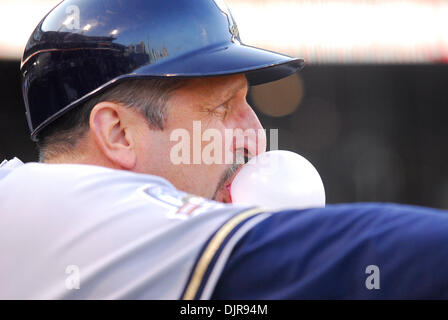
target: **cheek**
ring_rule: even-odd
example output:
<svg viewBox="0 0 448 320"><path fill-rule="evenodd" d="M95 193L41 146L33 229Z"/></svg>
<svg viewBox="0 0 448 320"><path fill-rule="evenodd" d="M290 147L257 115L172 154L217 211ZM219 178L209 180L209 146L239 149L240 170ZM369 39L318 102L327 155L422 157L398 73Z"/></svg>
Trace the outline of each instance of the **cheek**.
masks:
<svg viewBox="0 0 448 320"><path fill-rule="evenodd" d="M169 140L169 135L167 136L165 132L161 131L154 131L148 129L142 133L138 142L137 150L138 158L138 164L142 172L161 176L167 163L170 161L169 156L169 149L167 143Z"/></svg>
<svg viewBox="0 0 448 320"><path fill-rule="evenodd" d="M139 148L143 166L144 166L143 172L162 177L168 180L178 189L190 193L208 198L211 198L214 194L222 176L228 166L224 162L224 158L220 161L204 162L204 156L208 155L207 148L210 152L210 146L215 146L215 150L221 145L221 153L224 157L225 139L225 125L220 121L201 121L201 130L194 132L192 120L188 121L185 120L181 123L174 121L170 121L170 125L163 131L158 131L148 130L142 137ZM207 129L213 129L214 133L219 133L220 142L217 148L214 143L215 137L207 141L203 141L204 134ZM194 163L194 155L196 152L196 159L199 153L199 163Z"/></svg>
<svg viewBox="0 0 448 320"><path fill-rule="evenodd" d="M204 140L202 143L203 157L206 163L211 163L216 165L231 164L227 162L231 161L232 157L231 151L233 150L233 131L230 127L226 127L225 122L223 121L214 121L213 126L210 126L204 130Z"/></svg>
<svg viewBox="0 0 448 320"><path fill-rule="evenodd" d="M183 190L188 192L208 198L213 196L220 180L228 166L224 162L223 156L224 154L224 141L220 141L217 145L214 137L206 141L204 134L209 127L205 127L203 121L202 125L203 127L199 135L194 136L193 132L189 132L190 136L189 142L190 146L189 151L189 157L185 157L185 162L174 167L179 173L176 177L177 181L181 176L184 181L178 181L178 184L185 186ZM216 133L219 131L216 126L213 128ZM221 145L221 150L218 152L219 145ZM200 161L195 162L196 159Z"/></svg>
<svg viewBox="0 0 448 320"><path fill-rule="evenodd" d="M231 164L226 164L226 161L232 161L233 157L232 150L232 145L233 139L231 134L226 140L226 135L224 122L220 121L214 121L209 128L212 128L214 133L212 138L208 139L202 143L202 157L204 161L208 156L208 162L204 163L201 165L203 172L206 172L207 179L206 184L206 190L208 193L208 197L211 198L215 193L216 189L221 181L221 179L228 168ZM208 128L203 131L206 132Z"/></svg>

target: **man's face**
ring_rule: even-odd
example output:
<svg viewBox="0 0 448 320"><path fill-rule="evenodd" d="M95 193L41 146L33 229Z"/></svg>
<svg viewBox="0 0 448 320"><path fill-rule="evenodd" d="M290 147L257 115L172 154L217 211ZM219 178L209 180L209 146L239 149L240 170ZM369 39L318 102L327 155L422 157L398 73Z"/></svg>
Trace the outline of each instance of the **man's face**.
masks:
<svg viewBox="0 0 448 320"><path fill-rule="evenodd" d="M230 183L236 170L241 166L241 157L252 157L266 150L266 138L262 127L256 115L246 101L247 89L247 81L244 75L234 75L221 77L191 79L185 86L174 92L169 100L165 127L163 131L148 130L143 133L144 139L138 149L138 155L141 171L151 174L161 176L169 181L177 188L186 192L223 202L229 202L229 192L227 187Z"/></svg>

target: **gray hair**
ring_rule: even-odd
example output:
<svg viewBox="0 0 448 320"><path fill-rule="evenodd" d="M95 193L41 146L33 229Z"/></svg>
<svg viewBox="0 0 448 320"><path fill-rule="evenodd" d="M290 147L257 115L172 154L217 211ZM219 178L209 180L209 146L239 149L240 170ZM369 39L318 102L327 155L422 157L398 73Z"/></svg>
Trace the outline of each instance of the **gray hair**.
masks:
<svg viewBox="0 0 448 320"><path fill-rule="evenodd" d="M108 89L101 94L90 99L82 105L75 108L59 118L42 130L39 134L37 145L39 156L39 161L43 162L60 154L67 153L73 153L75 148L88 131L91 110L99 103L105 101L119 103L129 107L133 107L144 115L148 122L149 127L154 130L163 130L166 120L166 105L171 93L184 85L187 79L157 78L155 79L129 79L122 82L115 86Z"/></svg>

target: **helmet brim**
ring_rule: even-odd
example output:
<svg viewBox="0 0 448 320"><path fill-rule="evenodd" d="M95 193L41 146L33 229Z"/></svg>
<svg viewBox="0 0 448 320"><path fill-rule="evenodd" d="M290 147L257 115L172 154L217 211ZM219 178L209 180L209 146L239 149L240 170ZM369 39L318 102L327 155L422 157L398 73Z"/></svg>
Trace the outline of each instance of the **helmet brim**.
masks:
<svg viewBox="0 0 448 320"><path fill-rule="evenodd" d="M172 77L197 77L220 76L245 73L250 85L257 85L278 80L288 76L302 69L304 65L304 59L295 58L258 48L240 44L228 44L205 48L171 59L167 59L158 63L141 67L135 71L135 75L139 76Z"/></svg>

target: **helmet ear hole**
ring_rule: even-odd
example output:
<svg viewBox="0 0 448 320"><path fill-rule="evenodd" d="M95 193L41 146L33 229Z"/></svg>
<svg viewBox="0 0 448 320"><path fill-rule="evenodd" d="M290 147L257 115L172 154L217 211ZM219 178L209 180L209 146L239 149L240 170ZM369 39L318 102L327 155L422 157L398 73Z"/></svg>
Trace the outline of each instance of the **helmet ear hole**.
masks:
<svg viewBox="0 0 448 320"><path fill-rule="evenodd" d="M97 1L65 0L48 13L34 31L27 44L22 60L21 72L23 81L23 93L31 136L35 139L38 132L61 115L121 80L131 78L219 76L246 73L250 84L255 85L279 79L299 70L303 65L303 60L243 45L240 41L238 29L230 11L222 0L177 0L171 3L164 0L102 0L100 6Z"/></svg>

